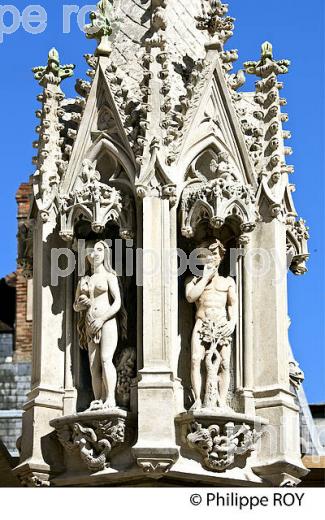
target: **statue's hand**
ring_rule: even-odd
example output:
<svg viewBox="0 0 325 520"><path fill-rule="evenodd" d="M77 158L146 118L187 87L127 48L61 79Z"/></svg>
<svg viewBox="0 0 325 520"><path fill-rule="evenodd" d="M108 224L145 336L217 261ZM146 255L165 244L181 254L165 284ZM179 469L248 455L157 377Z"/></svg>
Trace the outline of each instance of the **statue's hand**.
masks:
<svg viewBox="0 0 325 520"><path fill-rule="evenodd" d="M90 299L85 296L86 295L81 295L75 302L73 307L76 312L80 312L85 310L89 308L91 305Z"/></svg>
<svg viewBox="0 0 325 520"><path fill-rule="evenodd" d="M104 322L102 319L98 318L96 318L90 325L90 330L91 334L95 335L96 334L102 329Z"/></svg>
<svg viewBox="0 0 325 520"><path fill-rule="evenodd" d="M78 303L83 306L87 307L87 308L91 306L91 303L89 298L85 295L81 295L78 300Z"/></svg>
<svg viewBox="0 0 325 520"><path fill-rule="evenodd" d="M224 337L228 337L232 335L235 329L236 325L236 323L232 321L229 321L223 325L220 330L221 335Z"/></svg>
<svg viewBox="0 0 325 520"><path fill-rule="evenodd" d="M206 264L204 267L203 274L203 278L208 281L211 281L215 274L216 274L217 270L213 266Z"/></svg>

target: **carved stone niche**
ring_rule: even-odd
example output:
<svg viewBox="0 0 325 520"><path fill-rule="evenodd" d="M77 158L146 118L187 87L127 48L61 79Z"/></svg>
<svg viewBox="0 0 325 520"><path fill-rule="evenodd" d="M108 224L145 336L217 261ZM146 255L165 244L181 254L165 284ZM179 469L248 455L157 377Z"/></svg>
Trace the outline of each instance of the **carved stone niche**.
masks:
<svg viewBox="0 0 325 520"><path fill-rule="evenodd" d="M221 277L233 279L232 287L236 295L237 323L230 337L222 338L217 330L219 326L211 321L200 330L201 340L207 353L201 364L201 382L206 391L201 393L201 403L204 408L214 409L219 406L217 397L220 374L219 369L226 365L230 380L226 403L223 395L222 406L227 405L238 412L243 411L238 391L242 386L243 347L241 338L242 324L241 320L242 292L242 263L236 249L247 243L249 239L249 233L254 229L257 216L253 189L242 181L234 161L228 152L208 149L194 161L189 171L189 179L181 197L179 213L180 231L178 238L178 247L186 252L188 257L198 248L206 248L208 243L220 242L224 249L223 258L217 269ZM193 383L189 375L191 371L191 336L195 326L194 313L198 299L192 301L185 296L185 287L191 277L195 286L202 273L188 271L179 280L179 333L181 345L178 372L183 382L186 409L197 405L193 401ZM220 352L227 344L231 350L231 358L220 362ZM194 395L194 401L199 399Z"/></svg>
<svg viewBox="0 0 325 520"><path fill-rule="evenodd" d="M130 261L133 261L132 268L135 274L135 267L136 255L130 253L132 242L120 239L120 230L117 224L107 223L102 233L96 233L92 230L90 222L82 216L75 225L75 234L76 240L73 244L73 248L77 253L77 240L84 241L85 247L90 247L99 241L107 241L110 245L110 257L111 265L117 275L120 293L124 308L117 314L118 336L118 343L112 360L116 371L116 380L115 397L117 406L126 411L136 409L136 389L134 382L137 372L136 332L137 314L137 290L135 276L127 273L127 269L130 269ZM74 385L76 389L76 410L81 413L89 407L94 398L89 361L88 349L81 343L80 314L73 312L74 343L72 353L72 370ZM73 299L75 296L79 278L75 275L73 285ZM87 260L85 266L86 278L90 273L90 266ZM129 256L127 268L125 261L127 254Z"/></svg>
<svg viewBox="0 0 325 520"><path fill-rule="evenodd" d="M208 471L221 473L234 468L244 468L250 456L257 448L257 444L263 433L263 428L268 422L263 419L233 412L224 412L216 413L206 412L202 411L180 414L176 419L176 429L178 442L181 446L181 454L186 458L195 460L202 465L202 467Z"/></svg>
<svg viewBox="0 0 325 520"><path fill-rule="evenodd" d="M108 469L115 464L118 466L132 464L132 458L128 453L130 445L134 442L135 420L134 416L120 409L106 411L89 411L59 418L51 421L50 424L56 431L57 437L64 450L64 463L67 471L82 471L85 469L92 473L94 473ZM124 452L124 457L120 454Z"/></svg>

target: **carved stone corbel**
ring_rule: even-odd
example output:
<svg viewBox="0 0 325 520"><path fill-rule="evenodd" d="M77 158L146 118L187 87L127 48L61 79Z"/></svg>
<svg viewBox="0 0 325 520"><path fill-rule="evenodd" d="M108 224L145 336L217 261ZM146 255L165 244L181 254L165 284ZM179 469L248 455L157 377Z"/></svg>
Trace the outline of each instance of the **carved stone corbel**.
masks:
<svg viewBox="0 0 325 520"><path fill-rule="evenodd" d="M190 425L190 432L187 436L188 446L200 454L203 467L209 471L222 472L234 466L236 457L243 455L247 457L256 449L256 445L263 432L258 432L246 424L236 425L231 421L222 426L214 424L204 428L200 423L195 422Z"/></svg>
<svg viewBox="0 0 325 520"><path fill-rule="evenodd" d="M51 425L56 429L58 439L66 452L72 454L78 454L82 461L91 472L101 471L110 466L111 453L113 449L121 445L125 439L125 428L126 412L119 410L114 416L100 417L94 412L85 413L74 416L58 419L51 421Z"/></svg>

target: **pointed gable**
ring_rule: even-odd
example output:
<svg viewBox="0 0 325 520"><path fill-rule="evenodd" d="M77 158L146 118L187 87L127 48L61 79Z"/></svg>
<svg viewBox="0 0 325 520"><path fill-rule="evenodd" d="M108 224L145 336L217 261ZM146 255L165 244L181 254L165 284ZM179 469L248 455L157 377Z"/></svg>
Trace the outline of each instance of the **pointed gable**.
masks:
<svg viewBox="0 0 325 520"><path fill-rule="evenodd" d="M62 191L65 192L72 189L80 172L80 166L85 158L95 161L100 159L103 153L103 149L108 149L114 159L114 163L121 162L124 168L129 172L135 172L134 157L129 140L124 128L124 123L122 120L119 109L116 105L114 97L106 73L107 68L109 64L107 58L101 57L99 60L95 75L82 117L67 170L62 182ZM109 169L107 162L106 165Z"/></svg>
<svg viewBox="0 0 325 520"><path fill-rule="evenodd" d="M210 51L207 57L206 72L201 74L204 86L194 103L189 112L189 116L184 126L184 133L178 160L188 165L205 149L210 148L218 152L228 152L232 163L243 181L255 186L256 182L252 166L237 117L220 64L219 58L216 52Z"/></svg>

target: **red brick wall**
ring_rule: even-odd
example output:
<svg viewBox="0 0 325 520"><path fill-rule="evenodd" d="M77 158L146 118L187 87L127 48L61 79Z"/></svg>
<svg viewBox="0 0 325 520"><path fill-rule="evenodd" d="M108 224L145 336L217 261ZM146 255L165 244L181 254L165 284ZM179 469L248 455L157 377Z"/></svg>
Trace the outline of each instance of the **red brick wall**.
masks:
<svg viewBox="0 0 325 520"><path fill-rule="evenodd" d="M27 321L27 281L23 276L21 267L17 265L16 298L16 316L15 339L15 347L14 362L30 362L32 353L32 321ZM30 206L30 199L32 191L31 185L27 183L22 183L19 188L16 195L16 199L18 207L18 225L28 218Z"/></svg>

